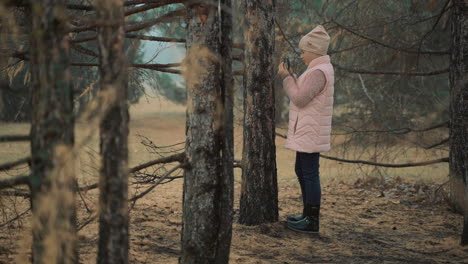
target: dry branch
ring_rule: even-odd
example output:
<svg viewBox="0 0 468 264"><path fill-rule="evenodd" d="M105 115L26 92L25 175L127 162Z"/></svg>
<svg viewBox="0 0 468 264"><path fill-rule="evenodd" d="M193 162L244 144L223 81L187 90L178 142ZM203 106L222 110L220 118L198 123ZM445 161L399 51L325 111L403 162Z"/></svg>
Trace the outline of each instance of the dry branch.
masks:
<svg viewBox="0 0 468 264"><path fill-rule="evenodd" d="M144 40L153 41L163 42L180 43L185 43L187 39L175 38L159 37L142 35L134 34L126 34L125 37L127 38Z"/></svg>
<svg viewBox="0 0 468 264"><path fill-rule="evenodd" d="M142 30L155 25L159 23L168 22L172 21L175 18L179 17L183 17L185 13L185 9L179 9L168 13L160 17L142 22L137 23L130 25L126 25L125 30L126 33ZM93 35L93 36L74 39L69 41L72 43L79 43L97 39L97 35ZM87 30L93 29L96 25L91 26L87 26L75 28L70 32L81 32Z"/></svg>
<svg viewBox="0 0 468 264"><path fill-rule="evenodd" d="M23 212L19 214L15 217L5 222L0 224L0 228L9 224L14 221L15 221L23 216L28 213L31 209L32 208L29 208Z"/></svg>
<svg viewBox="0 0 468 264"><path fill-rule="evenodd" d="M147 194L163 181L165 179L171 175L171 174L177 170L182 168L184 166L180 164L180 165L177 166L168 171L168 172L159 178L158 181L157 181L144 191L130 199L128 200L133 202L141 198Z"/></svg>
<svg viewBox="0 0 468 264"><path fill-rule="evenodd" d="M361 164L377 166L382 167L403 168L404 167L413 167L431 165L433 164L445 162L449 162L449 157L429 161L412 163L394 164L389 164L373 162L369 161L359 160L350 160L344 159L328 156L321 154L320 157L324 157L323 158L341 162L350 163ZM283 138L287 138L286 136L279 133L276 133L276 135Z"/></svg>
<svg viewBox="0 0 468 264"><path fill-rule="evenodd" d="M363 74L374 75L388 75L409 76L430 76L444 74L448 74L449 72L449 68L430 72L402 72L382 71L371 71L359 69L352 69L344 67L341 66L334 63L334 65L337 69L351 73Z"/></svg>
<svg viewBox="0 0 468 264"><path fill-rule="evenodd" d="M321 154L320 157L331 160L348 163L361 164L377 166L382 167L398 168L411 167L423 166L430 165L438 163L449 162L449 158L448 157L439 159L421 162L412 163L394 164L389 164L373 162L369 161L359 160L350 160L344 159L328 156Z"/></svg>
<svg viewBox="0 0 468 264"><path fill-rule="evenodd" d="M181 0L160 0L162 1L158 1L155 3L148 3L142 6L136 7L126 11L125 14L125 16L127 16L142 12L157 8L167 5L179 3L183 3L185 1Z"/></svg>
<svg viewBox="0 0 468 264"><path fill-rule="evenodd" d="M12 178L5 179L0 181L0 189L11 188L20 185L29 185L30 181L30 176L28 175L22 175L24 176L19 176Z"/></svg>
<svg viewBox="0 0 468 264"><path fill-rule="evenodd" d="M449 122L450 121L445 121L445 122L426 128L421 129L403 128L399 128L383 130L359 130L352 127L347 127L352 130L348 132L338 133L334 133L331 135L347 135L357 133L387 133L402 134L406 134L414 132L425 132L436 129L441 128L448 128ZM280 134L277 134L277 135L285 138L285 136Z"/></svg>
<svg viewBox="0 0 468 264"><path fill-rule="evenodd" d="M31 160L30 156L16 161L7 163L0 165L0 171L5 170L9 170L17 166L25 163L29 163Z"/></svg>
<svg viewBox="0 0 468 264"><path fill-rule="evenodd" d="M424 148L429 149L434 148L447 143L449 142L449 138L447 138L437 143L430 145Z"/></svg>
<svg viewBox="0 0 468 264"><path fill-rule="evenodd" d="M5 136L0 136L0 142L11 142L26 141L30 141L30 136L28 135L3 135Z"/></svg>
<svg viewBox="0 0 468 264"><path fill-rule="evenodd" d="M0 192L0 196L14 196L18 197L29 198L31 197L30 193L22 192L16 190L14 191L2 191Z"/></svg>
<svg viewBox="0 0 468 264"><path fill-rule="evenodd" d="M391 45L384 43L380 41L364 35L354 30L353 30L346 26L333 20L332 21L333 23L339 27L350 33L359 37L363 39L365 39L383 47L397 51L412 54L417 54L438 55L448 55L451 53L448 51L430 51L412 50L404 48L394 47Z"/></svg>
<svg viewBox="0 0 468 264"><path fill-rule="evenodd" d="M149 167L158 164L175 162L184 163L186 158L186 156L184 152L181 153L176 154L166 157L165 157L151 161L148 162L137 166L130 169L130 173L133 173L138 171Z"/></svg>

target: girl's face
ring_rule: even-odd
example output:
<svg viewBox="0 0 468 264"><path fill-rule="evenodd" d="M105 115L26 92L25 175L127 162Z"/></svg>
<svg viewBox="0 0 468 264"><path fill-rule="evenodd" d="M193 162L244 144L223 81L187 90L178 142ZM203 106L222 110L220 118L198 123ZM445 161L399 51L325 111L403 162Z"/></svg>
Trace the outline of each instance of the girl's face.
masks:
<svg viewBox="0 0 468 264"><path fill-rule="evenodd" d="M301 58L304 62L306 66L308 66L312 60L321 56L321 55L316 54L306 51L301 50Z"/></svg>

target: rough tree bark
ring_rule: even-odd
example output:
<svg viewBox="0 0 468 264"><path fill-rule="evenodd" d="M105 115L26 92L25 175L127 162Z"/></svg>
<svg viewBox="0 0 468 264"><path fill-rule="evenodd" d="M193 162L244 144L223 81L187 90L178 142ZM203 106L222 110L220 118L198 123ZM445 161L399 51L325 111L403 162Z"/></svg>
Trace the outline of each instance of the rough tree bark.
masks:
<svg viewBox="0 0 468 264"><path fill-rule="evenodd" d="M128 263L128 250L129 246L128 229L129 222L128 201L128 136L129 130L128 126L129 118L127 99L128 95L126 62L124 51L124 24L123 1L107 0L109 1L96 1L97 17L102 21L110 21L98 27L98 32L100 84L103 93L111 102L104 114L100 124L100 149L102 157L101 173L99 184L100 193L99 198L100 203L98 263Z"/></svg>
<svg viewBox="0 0 468 264"><path fill-rule="evenodd" d="M218 235L218 251L215 263L229 263L230 248L232 236L233 206L234 202L234 175L233 171L234 153L234 116L233 112L234 104L234 81L232 71L232 18L232 0L221 0L221 47L220 51L221 59L221 69L222 79L221 92L222 108L224 109L223 118L219 141L222 141L222 161L223 173L220 178L221 194L221 198L219 208L220 219L221 223L220 233Z"/></svg>
<svg viewBox="0 0 468 264"><path fill-rule="evenodd" d="M450 73L451 95L450 118L450 175L452 200L464 213L464 227L461 242L462 245L468 245L468 79L468 1L464 0L454 0L451 17L452 35L452 39Z"/></svg>
<svg viewBox="0 0 468 264"><path fill-rule="evenodd" d="M253 225L278 221L278 198L275 139L275 120L274 73L273 56L275 39L274 10L276 1L246 0L243 7L246 11L245 46L244 104L244 133L242 167L242 185L240 203L240 214L239 223L247 225Z"/></svg>
<svg viewBox="0 0 468 264"><path fill-rule="evenodd" d="M200 4L187 4L187 20L188 30L186 58L184 62L184 74L187 85L187 101L186 144L187 165L185 169L184 181L183 220L180 263L228 263L232 229L233 183L233 134L231 54L231 16L225 11L219 12L217 0L210 0ZM223 0L220 6L230 6L230 0Z"/></svg>
<svg viewBox="0 0 468 264"><path fill-rule="evenodd" d="M75 224L76 220L73 185L75 164L73 155L74 133L73 98L69 67L69 53L65 1L32 0L31 2L32 25L30 37L31 75L32 77L32 103L31 146L32 159L31 168L31 185L33 216L33 263L78 263L77 245Z"/></svg>

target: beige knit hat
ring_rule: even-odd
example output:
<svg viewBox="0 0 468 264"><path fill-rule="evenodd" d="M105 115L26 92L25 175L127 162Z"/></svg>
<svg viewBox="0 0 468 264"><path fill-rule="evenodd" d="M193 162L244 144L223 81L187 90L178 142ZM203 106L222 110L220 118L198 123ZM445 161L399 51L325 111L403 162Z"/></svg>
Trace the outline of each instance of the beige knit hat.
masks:
<svg viewBox="0 0 468 264"><path fill-rule="evenodd" d="M316 54L323 55L327 55L328 48L330 40L330 38L325 29L322 25L318 25L310 32L301 39L299 44L299 48L302 50L311 52Z"/></svg>

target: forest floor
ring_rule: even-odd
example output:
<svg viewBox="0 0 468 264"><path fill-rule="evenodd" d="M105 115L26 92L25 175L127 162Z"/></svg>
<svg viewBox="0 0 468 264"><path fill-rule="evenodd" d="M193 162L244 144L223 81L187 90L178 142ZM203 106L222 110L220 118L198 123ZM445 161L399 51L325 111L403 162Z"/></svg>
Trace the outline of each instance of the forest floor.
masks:
<svg viewBox="0 0 468 264"><path fill-rule="evenodd" d="M284 140L277 138L277 156L279 199L279 222L254 226L245 226L238 224L240 181L240 170L235 170L235 208L230 263L294 264L299 263L468 263L468 248L459 246L463 217L451 211L445 201L448 167L445 163L420 168L396 169L378 169L346 164L325 160L321 160L322 189L321 230L320 235L301 234L288 230L284 223L287 214L300 212L302 203L298 185L293 171L294 153L283 148ZM130 214L130 263L177 263L180 249L180 236L182 213L182 179L177 180L161 185L135 203ZM129 146L131 167L164 155L163 150L156 154L140 144L142 134L158 145L170 145L184 140L184 107L161 102L158 107L143 103L132 108L131 113L132 117ZM8 221L28 208L28 199L0 196L0 255L0 263L28 263L31 242L30 213L14 221ZM79 212L79 225L84 227L79 231L81 263L95 263L97 250L98 228L96 221L89 221L97 208L97 189L81 194L78 200ZM89 146L84 147L80 159L80 184L89 184L97 182L97 137L93 136ZM434 159L448 154L443 151L427 153L406 148L405 155L397 153L395 158L379 156L379 160L389 163ZM28 154L28 145L11 143L0 149L0 163L14 160ZM28 131L28 124L2 124L0 134L22 133ZM366 159L370 154L360 148L346 151L336 150L328 155L355 157L360 153L359 158ZM236 158L241 156L242 132L236 128ZM131 195L149 186L141 185L138 190L133 185ZM28 169L23 167L14 172L21 175ZM0 179L11 175L0 175Z"/></svg>

